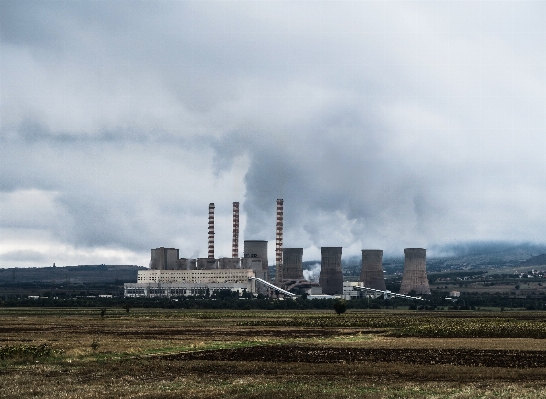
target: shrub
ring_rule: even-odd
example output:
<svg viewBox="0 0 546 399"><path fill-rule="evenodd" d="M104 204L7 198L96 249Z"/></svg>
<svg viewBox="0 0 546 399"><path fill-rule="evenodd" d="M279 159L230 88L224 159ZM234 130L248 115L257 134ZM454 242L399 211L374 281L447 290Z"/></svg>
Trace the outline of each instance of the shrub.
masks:
<svg viewBox="0 0 546 399"><path fill-rule="evenodd" d="M51 356L58 353L63 352L60 350L55 350L50 346L46 344L36 345L23 345L13 345L15 346L7 345L0 348L0 359L5 360L31 360L37 358L42 358Z"/></svg>

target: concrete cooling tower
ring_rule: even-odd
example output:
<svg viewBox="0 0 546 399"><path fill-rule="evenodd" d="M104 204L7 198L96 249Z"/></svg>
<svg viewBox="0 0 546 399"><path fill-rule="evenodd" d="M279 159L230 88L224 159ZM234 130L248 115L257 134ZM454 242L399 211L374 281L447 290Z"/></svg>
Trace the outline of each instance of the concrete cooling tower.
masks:
<svg viewBox="0 0 546 399"><path fill-rule="evenodd" d="M383 250L362 250L362 267L360 279L364 284L365 287L386 291L385 281L384 279L382 262Z"/></svg>
<svg viewBox="0 0 546 399"><path fill-rule="evenodd" d="M302 260L303 252L303 248L283 248L283 280L304 280L303 271Z"/></svg>
<svg viewBox="0 0 546 399"><path fill-rule="evenodd" d="M431 294L426 271L426 249L420 248L407 248L403 250L405 254L404 272L400 290L400 294L408 295L413 289L418 294Z"/></svg>
<svg viewBox="0 0 546 399"><path fill-rule="evenodd" d="M328 295L341 294L343 293L343 278L341 261L342 249L341 247L321 247L321 270L319 279L319 283L322 288L323 293Z"/></svg>

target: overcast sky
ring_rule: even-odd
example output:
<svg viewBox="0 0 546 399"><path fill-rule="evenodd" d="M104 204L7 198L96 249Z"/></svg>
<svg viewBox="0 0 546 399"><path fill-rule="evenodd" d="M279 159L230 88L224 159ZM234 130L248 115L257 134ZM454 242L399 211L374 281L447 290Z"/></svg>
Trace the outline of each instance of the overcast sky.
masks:
<svg viewBox="0 0 546 399"><path fill-rule="evenodd" d="M365 1L355 2L57 1L0 0L0 108L1 145L0 164L0 267L94 264L149 264L151 247L179 247L181 257L207 257L208 203L216 203L216 256L231 256L232 201L241 202L241 248L244 239L269 239L270 262L274 262L276 198L285 199L285 247L304 247L304 260L320 259L320 246L342 246L344 256L358 255L361 249L384 249L387 254L402 256L404 247L440 248L446 244L477 241L546 242L546 1Z"/></svg>

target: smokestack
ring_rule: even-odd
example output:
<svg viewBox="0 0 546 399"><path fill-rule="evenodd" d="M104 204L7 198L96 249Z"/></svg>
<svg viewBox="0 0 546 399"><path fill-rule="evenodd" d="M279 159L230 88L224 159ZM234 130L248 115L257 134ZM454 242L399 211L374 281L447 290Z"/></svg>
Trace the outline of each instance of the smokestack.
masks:
<svg viewBox="0 0 546 399"><path fill-rule="evenodd" d="M208 258L213 259L214 259L214 210L215 208L214 203L210 203L209 206L209 210L208 231Z"/></svg>
<svg viewBox="0 0 546 399"><path fill-rule="evenodd" d="M431 294L426 271L426 249L420 248L407 248L403 250L405 254L404 272L400 290L400 294L408 295L413 289L418 294Z"/></svg>
<svg viewBox="0 0 546 399"><path fill-rule="evenodd" d="M319 283L322 288L324 294L334 295L343 293L343 279L341 259L342 251L342 247L321 247L321 270L319 279Z"/></svg>
<svg viewBox="0 0 546 399"><path fill-rule="evenodd" d="M276 282L278 286L284 281L283 274L283 199L277 199L277 206L276 229Z"/></svg>
<svg viewBox="0 0 546 399"><path fill-rule="evenodd" d="M362 267L360 279L364 284L365 287L381 290L386 290L385 282L383 274L382 258L383 254L383 250L362 250Z"/></svg>
<svg viewBox="0 0 546 399"><path fill-rule="evenodd" d="M233 228L232 251L232 258L238 258L239 256L239 249L238 245L239 235L239 202L233 202Z"/></svg>

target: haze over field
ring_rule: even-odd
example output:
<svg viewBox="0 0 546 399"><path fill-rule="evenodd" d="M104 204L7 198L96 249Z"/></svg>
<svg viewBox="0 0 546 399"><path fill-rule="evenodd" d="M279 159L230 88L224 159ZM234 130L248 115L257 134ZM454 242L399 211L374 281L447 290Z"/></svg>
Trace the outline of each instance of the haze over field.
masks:
<svg viewBox="0 0 546 399"><path fill-rule="evenodd" d="M180 248L180 256L206 257L208 202L216 203L216 256L231 256L231 202L241 202L241 244L244 239L270 239L270 259L274 259L275 199L285 200L285 247L304 247L304 260L320 259L320 246L342 246L344 255L356 255L364 248L381 248L388 254L402 256L404 247L447 248L457 242L488 241L546 243L546 3L541 1L395 2L305 2L51 1L0 1L0 267L90 264L148 264L151 248L163 246Z"/></svg>

